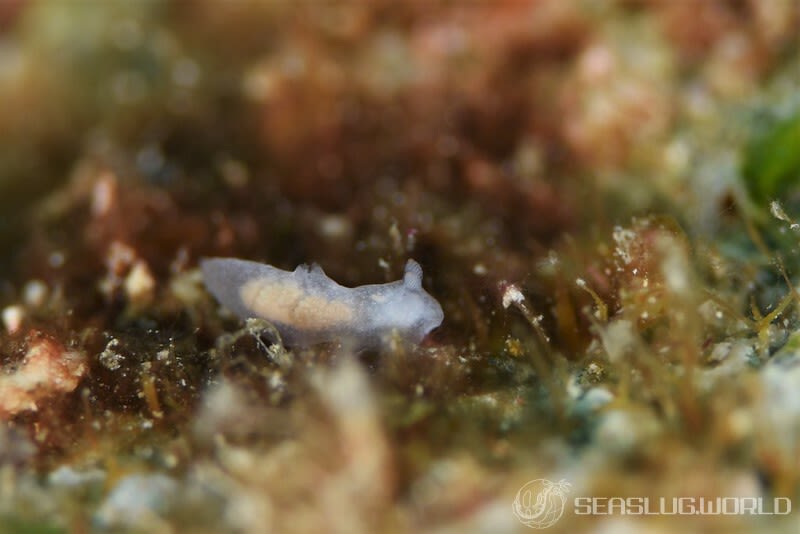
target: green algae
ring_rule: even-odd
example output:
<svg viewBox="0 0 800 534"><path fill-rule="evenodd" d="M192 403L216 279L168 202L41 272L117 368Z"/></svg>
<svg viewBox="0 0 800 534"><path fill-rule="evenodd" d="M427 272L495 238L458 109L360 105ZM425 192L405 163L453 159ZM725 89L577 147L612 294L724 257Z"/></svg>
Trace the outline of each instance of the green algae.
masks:
<svg viewBox="0 0 800 534"><path fill-rule="evenodd" d="M771 200L784 197L793 190L800 178L800 115L795 115L773 124L765 133L754 138L750 143L745 153L742 171L747 187L757 201L764 204Z"/></svg>

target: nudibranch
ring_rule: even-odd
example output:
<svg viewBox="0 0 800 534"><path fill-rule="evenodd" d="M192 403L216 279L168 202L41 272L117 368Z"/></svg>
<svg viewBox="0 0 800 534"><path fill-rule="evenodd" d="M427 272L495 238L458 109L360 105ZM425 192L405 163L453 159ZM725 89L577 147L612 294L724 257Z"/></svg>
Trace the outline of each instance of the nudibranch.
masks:
<svg viewBox="0 0 800 534"><path fill-rule="evenodd" d="M444 315L440 303L422 288L422 267L411 259L406 264L403 279L390 283L365 285L352 288L344 287L328 277L319 265L300 265L293 271L285 271L266 264L231 258L212 258L201 260L200 264L206 286L219 302L243 319L262 318L277 327L285 344L292 346L308 346L327 341L341 341L360 349L380 347L394 335L417 344L431 331L442 323Z"/></svg>

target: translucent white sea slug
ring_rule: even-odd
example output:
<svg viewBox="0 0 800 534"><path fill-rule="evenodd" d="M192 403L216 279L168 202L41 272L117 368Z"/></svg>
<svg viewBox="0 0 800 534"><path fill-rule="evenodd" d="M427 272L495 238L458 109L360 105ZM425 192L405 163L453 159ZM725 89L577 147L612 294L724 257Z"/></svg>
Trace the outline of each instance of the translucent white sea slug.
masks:
<svg viewBox="0 0 800 534"><path fill-rule="evenodd" d="M213 258L201 260L201 268L207 288L222 304L243 319L260 318L267 320L277 328L286 344L292 346L307 346L326 341L340 341L351 344L358 348L377 348L387 341L393 333L410 342L418 343L432 330L440 325L444 316L440 304L422 288L422 269L414 260L408 260L403 279L395 282L347 288L330 279L319 265L300 265L293 271L286 271L264 264L232 258Z"/></svg>

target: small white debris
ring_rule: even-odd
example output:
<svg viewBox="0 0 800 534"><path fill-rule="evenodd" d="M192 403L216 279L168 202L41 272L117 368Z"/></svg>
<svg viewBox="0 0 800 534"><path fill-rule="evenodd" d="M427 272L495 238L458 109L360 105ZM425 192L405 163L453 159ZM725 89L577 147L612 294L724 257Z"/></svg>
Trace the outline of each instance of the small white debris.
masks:
<svg viewBox="0 0 800 534"><path fill-rule="evenodd" d="M353 231L350 221L344 216L336 214L331 214L321 218L319 225L319 232L324 237L332 240L346 238L352 235Z"/></svg>
<svg viewBox="0 0 800 534"><path fill-rule="evenodd" d="M712 350L708 357L708 361L713 363L717 363L723 361L731 352L732 348L732 344L729 342L720 342L713 346Z"/></svg>
<svg viewBox="0 0 800 534"><path fill-rule="evenodd" d="M110 173L106 173L98 179L93 189L92 194L91 212L96 217L107 215L111 210L116 201L116 196L117 184L116 177Z"/></svg>
<svg viewBox="0 0 800 534"><path fill-rule="evenodd" d="M118 289L123 281L123 277L130 269L133 264L136 260L136 252L128 245L119 241L114 241L110 245L106 255L105 262L107 269L107 275L99 282L99 287L102 293L108 297L112 296L114 292Z"/></svg>
<svg viewBox="0 0 800 534"><path fill-rule="evenodd" d="M583 393L583 388L581 387L579 377L576 375L572 375L567 382L565 388L566 392L570 399L575 400L579 398Z"/></svg>
<svg viewBox="0 0 800 534"><path fill-rule="evenodd" d="M613 230L612 236L617 245L613 253L626 265L630 264L633 260L634 256L632 249L632 246L636 238L636 234L633 230L624 228L617 225Z"/></svg>
<svg viewBox="0 0 800 534"><path fill-rule="evenodd" d="M110 272L118 276L122 274L133 263L136 258L136 253L134 249L127 244L120 241L115 241L110 244L106 259L106 265Z"/></svg>
<svg viewBox="0 0 800 534"><path fill-rule="evenodd" d="M550 250L545 258L541 259L537 263L537 270L542 274L548 276L552 276L556 273L560 263L559 257L555 251Z"/></svg>
<svg viewBox="0 0 800 534"><path fill-rule="evenodd" d="M543 315L535 316L526 304L524 296L519 287L504 281L500 283L500 288L503 290L502 301L503 308L506 309L513 304L519 310L534 329L542 342L549 343L550 339L542 327L541 323L543 319Z"/></svg>
<svg viewBox="0 0 800 534"><path fill-rule="evenodd" d="M146 263L142 260L137 260L126 277L124 284L125 291L131 303L136 304L144 304L148 302L152 299L155 286L155 281Z"/></svg>
<svg viewBox="0 0 800 534"><path fill-rule="evenodd" d="M485 265L481 263L478 263L474 265L473 269L473 273L477 275L482 276L486 275L488 272L488 270Z"/></svg>
<svg viewBox="0 0 800 534"><path fill-rule="evenodd" d="M680 295L685 295L691 293L691 269L688 258L683 249L675 239L666 238L659 240L659 247L662 251L663 259L661 267L666 285L673 293Z"/></svg>
<svg viewBox="0 0 800 534"><path fill-rule="evenodd" d="M200 302L205 298L205 294L202 289L203 283L202 274L198 268L191 270L179 273L173 276L169 282L169 290L171 294L181 302L188 307Z"/></svg>
<svg viewBox="0 0 800 534"><path fill-rule="evenodd" d="M779 220L791 223L792 221L785 212L780 204L776 199L770 203L770 212L772 216Z"/></svg>
<svg viewBox="0 0 800 534"><path fill-rule="evenodd" d="M45 302L49 292L46 284L40 280L32 280L25 284L23 291L23 299L26 305L31 308L37 308L42 306Z"/></svg>
<svg viewBox="0 0 800 534"><path fill-rule="evenodd" d="M503 293L502 300L502 306L506 309L513 304L519 304L524 303L525 298L522 292L516 285L512 284L507 284Z"/></svg>
<svg viewBox="0 0 800 534"><path fill-rule="evenodd" d="M101 364L111 371L118 370L121 366L121 362L126 358L114 350L114 349L120 345L119 339L112 338L108 343L105 349L100 354L98 358Z"/></svg>
<svg viewBox="0 0 800 534"><path fill-rule="evenodd" d="M24 309L18 305L12 305L3 309L2 314L2 321L7 331L12 334L18 332L20 328L25 315Z"/></svg>

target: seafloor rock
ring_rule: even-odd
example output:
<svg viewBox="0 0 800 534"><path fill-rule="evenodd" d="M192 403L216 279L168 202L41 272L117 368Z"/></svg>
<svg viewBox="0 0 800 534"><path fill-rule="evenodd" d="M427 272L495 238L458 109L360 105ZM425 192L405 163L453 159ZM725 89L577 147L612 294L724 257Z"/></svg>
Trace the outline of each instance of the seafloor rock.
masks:
<svg viewBox="0 0 800 534"><path fill-rule="evenodd" d="M40 403L52 401L59 396L73 391L86 371L85 354L79 351L69 350L57 342L44 337L34 338L30 342L23 358L16 369L0 377L0 419L7 419L21 412L38 410Z"/></svg>

